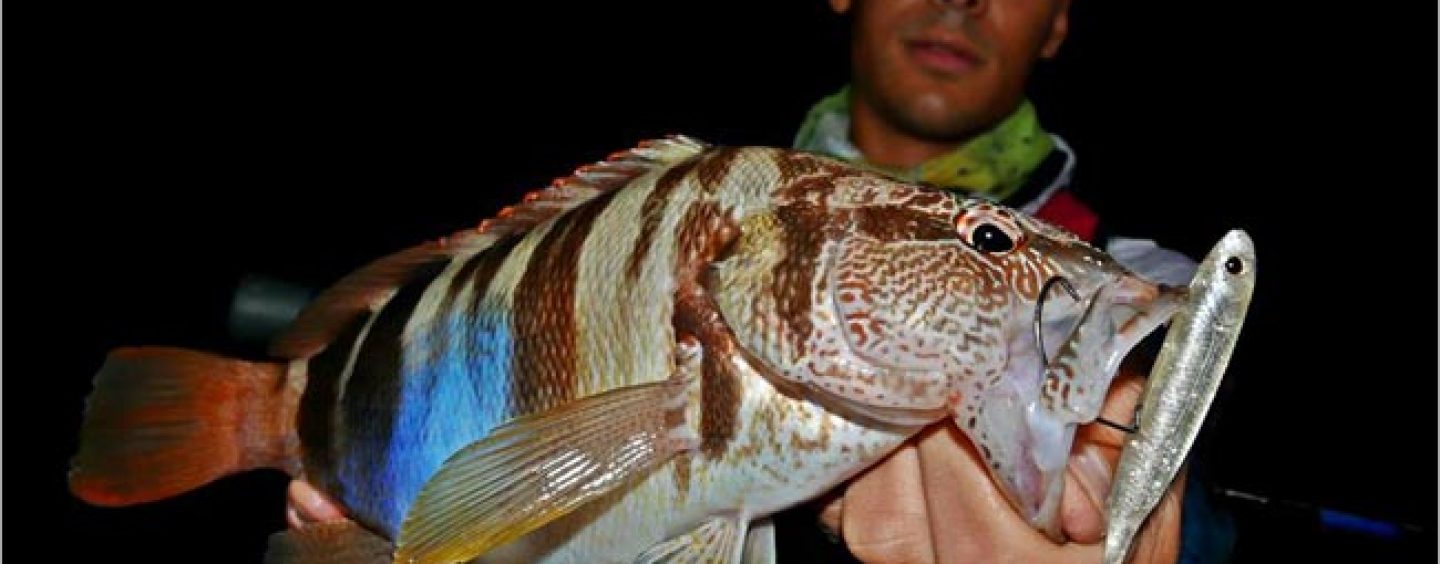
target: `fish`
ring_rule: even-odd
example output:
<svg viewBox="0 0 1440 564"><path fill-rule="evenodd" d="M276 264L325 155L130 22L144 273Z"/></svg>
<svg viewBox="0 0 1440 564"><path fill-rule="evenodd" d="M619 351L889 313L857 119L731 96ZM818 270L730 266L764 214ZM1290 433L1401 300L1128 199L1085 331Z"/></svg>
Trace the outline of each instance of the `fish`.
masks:
<svg viewBox="0 0 1440 564"><path fill-rule="evenodd" d="M1076 426L1094 420L1121 359L1179 307L1177 289L1149 282L1069 231L994 203L888 177L820 155L771 147L713 145L684 135L651 140L578 169L473 227L387 255L342 278L312 301L259 360L163 346L120 347L109 353L94 379L68 479L72 493L88 503L115 507L163 500L239 472L276 468L309 483L343 507L347 521L292 528L269 537L267 562L460 562L774 561L773 513L819 496L874 464L929 424L952 420L980 451L997 486L1034 528L1060 539L1059 499ZM1070 294L1041 294L1063 279Z"/></svg>
<svg viewBox="0 0 1440 564"><path fill-rule="evenodd" d="M1108 502L1103 562L1117 564L1127 560L1137 531L1170 487L1199 432L1220 385L1241 332L1256 283L1256 256L1253 241L1243 230L1231 230L1216 243L1199 266L1187 289L1185 305L1175 314L1146 383L1135 428L1123 444Z"/></svg>

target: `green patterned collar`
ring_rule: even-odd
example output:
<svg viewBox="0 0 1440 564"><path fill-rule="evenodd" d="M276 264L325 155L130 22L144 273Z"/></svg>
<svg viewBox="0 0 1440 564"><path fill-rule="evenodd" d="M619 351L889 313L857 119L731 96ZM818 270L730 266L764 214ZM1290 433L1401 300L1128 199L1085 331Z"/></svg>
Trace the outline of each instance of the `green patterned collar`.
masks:
<svg viewBox="0 0 1440 564"><path fill-rule="evenodd" d="M847 86L823 99L810 110L794 142L795 148L820 153L855 162L908 181L925 182L998 201L1013 195L1054 146L1053 138L1041 128L1033 105L1027 99L1009 116L989 131L965 143L951 152L908 169L895 169L864 162L863 157L849 139L851 87Z"/></svg>

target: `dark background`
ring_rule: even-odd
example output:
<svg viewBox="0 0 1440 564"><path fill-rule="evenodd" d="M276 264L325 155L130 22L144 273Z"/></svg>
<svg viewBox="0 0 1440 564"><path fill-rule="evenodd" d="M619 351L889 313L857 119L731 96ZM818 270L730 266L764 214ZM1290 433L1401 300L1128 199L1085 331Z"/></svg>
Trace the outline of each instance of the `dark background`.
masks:
<svg viewBox="0 0 1440 564"><path fill-rule="evenodd" d="M282 527L284 477L273 471L234 477L174 500L120 510L87 507L69 496L63 483L91 377L110 347L156 343L251 355L225 331L228 302L242 276L256 272L319 288L371 258L477 222L529 189L645 138L681 132L716 143L788 145L807 107L842 84L848 67L844 24L817 0L791 2L522 4L468 8L303 8L242 5L57 7L33 15L13 10L6 27L6 175L11 201L6 210L5 525L7 555L39 548L61 560L258 561L268 534ZM1321 530L1301 514L1229 503L1239 529L1238 561L1301 560L1432 561L1436 518L1434 296L1435 101L1433 12L1402 15L1343 7L1081 1L1073 10L1072 34L1058 59L1041 67L1032 91L1044 124L1079 151L1079 179L1099 196L1091 203L1127 234L1151 237L1198 257L1230 227L1246 228L1256 241L1261 275L1249 319L1203 445L1209 483L1420 526L1422 534L1399 544ZM787 528L785 556L809 554L811 533L801 518Z"/></svg>

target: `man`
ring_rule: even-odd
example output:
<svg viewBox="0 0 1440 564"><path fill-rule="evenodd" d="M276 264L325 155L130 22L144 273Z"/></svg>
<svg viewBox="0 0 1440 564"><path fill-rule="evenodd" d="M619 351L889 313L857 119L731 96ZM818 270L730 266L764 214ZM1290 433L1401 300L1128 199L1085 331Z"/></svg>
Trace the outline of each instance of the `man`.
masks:
<svg viewBox="0 0 1440 564"><path fill-rule="evenodd" d="M829 0L833 10L852 18L852 84L814 106L795 139L796 147L860 163L892 175L998 201L1063 226L1101 246L1130 268L1158 282L1186 284L1196 265L1188 258L1147 241L1107 235L1098 217L1073 193L1070 182L1077 158L1063 140L1042 130L1024 89L1033 65L1056 54L1068 33L1068 0ZM1057 545L1027 525L993 485L976 451L951 422L921 434L880 464L853 481L824 506L821 522L840 537L854 556L865 562L1006 562L1100 561L1105 500L1123 436L1119 431L1093 425L1081 428L1069 463L1062 506L1063 532L1071 542ZM1181 499L1185 481L1183 473L1141 536L1134 552L1136 562L1175 562L1179 556ZM1142 367L1130 363L1116 379L1101 416L1128 422L1141 392Z"/></svg>

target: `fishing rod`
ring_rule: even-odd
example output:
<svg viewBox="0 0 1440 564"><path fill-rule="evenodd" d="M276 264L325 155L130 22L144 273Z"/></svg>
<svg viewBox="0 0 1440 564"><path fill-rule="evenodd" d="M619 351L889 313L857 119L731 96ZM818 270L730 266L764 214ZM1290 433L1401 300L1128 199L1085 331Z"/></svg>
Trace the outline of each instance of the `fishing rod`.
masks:
<svg viewBox="0 0 1440 564"><path fill-rule="evenodd" d="M1322 506L1310 502L1268 495L1263 495L1221 486L1211 486L1210 491L1224 499L1271 512L1291 513L1313 519L1323 531L1353 533L1380 540L1394 542L1424 534L1425 528L1414 524L1387 520Z"/></svg>

